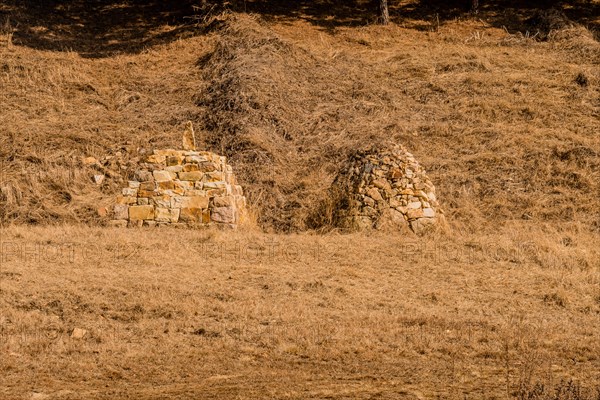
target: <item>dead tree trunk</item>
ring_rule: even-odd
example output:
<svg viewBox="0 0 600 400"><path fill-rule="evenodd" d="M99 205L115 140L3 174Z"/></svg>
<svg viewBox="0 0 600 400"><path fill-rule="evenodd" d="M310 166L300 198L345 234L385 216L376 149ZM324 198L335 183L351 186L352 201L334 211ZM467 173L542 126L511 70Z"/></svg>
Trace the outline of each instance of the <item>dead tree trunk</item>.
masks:
<svg viewBox="0 0 600 400"><path fill-rule="evenodd" d="M388 1L386 0L379 0L379 7L381 22L382 25L388 25L389 23L389 18Z"/></svg>

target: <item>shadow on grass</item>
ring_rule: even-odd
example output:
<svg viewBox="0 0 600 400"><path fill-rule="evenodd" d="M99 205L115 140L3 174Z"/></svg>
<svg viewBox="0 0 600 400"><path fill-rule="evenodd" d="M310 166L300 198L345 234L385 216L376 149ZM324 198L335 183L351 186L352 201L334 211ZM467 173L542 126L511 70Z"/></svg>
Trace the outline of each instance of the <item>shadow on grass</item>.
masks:
<svg viewBox="0 0 600 400"><path fill-rule="evenodd" d="M236 12L246 12L258 14L267 20L290 21L302 19L320 27L326 32L335 33L338 27L359 26L377 23L377 4L372 0L234 0L230 3L211 0L71 0L0 0L0 23L7 20L12 26L14 43L32 48L56 51L75 51L84 57L99 58L121 53L138 53L146 48L204 32L194 22L194 17L202 17L203 13L229 9ZM479 12L476 16L469 12L470 0L408 0L390 1L391 21L420 30L430 30L433 25L427 21L436 21L441 24L459 18L477 17L497 27L504 27L512 32L529 30L526 22L535 9L560 7L569 18L584 25L593 30L600 31L600 3L587 0L561 1L552 0L548 1L536 0L525 2L515 0L489 1L481 0Z"/></svg>
<svg viewBox="0 0 600 400"><path fill-rule="evenodd" d="M195 27L187 17L194 15L193 0L167 1L117 0L0 0L0 10L7 14L13 30L13 43L38 49L57 51L74 51L85 57L94 58L104 57L120 53L137 53L148 47L175 40L183 35L194 33Z"/></svg>

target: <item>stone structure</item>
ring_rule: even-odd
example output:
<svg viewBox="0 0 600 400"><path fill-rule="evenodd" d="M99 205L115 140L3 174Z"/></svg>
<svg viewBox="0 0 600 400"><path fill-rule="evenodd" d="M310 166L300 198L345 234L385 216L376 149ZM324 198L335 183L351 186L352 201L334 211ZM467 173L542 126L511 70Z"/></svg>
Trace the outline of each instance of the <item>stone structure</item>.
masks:
<svg viewBox="0 0 600 400"><path fill-rule="evenodd" d="M333 224L339 227L352 230L369 229L392 229L396 230L409 229L416 233L420 233L445 220L436 198L434 186L412 154L400 145L393 145L383 148L379 147L357 153L353 156L332 185L333 211Z"/></svg>
<svg viewBox="0 0 600 400"><path fill-rule="evenodd" d="M237 184L231 166L226 163L226 158L210 152L190 150L196 146L188 125L183 141L188 150L155 150L140 163L133 180L129 181L127 186L117 198L113 210L111 224L115 226L208 225L215 225L235 227L244 217L246 203L241 186Z"/></svg>

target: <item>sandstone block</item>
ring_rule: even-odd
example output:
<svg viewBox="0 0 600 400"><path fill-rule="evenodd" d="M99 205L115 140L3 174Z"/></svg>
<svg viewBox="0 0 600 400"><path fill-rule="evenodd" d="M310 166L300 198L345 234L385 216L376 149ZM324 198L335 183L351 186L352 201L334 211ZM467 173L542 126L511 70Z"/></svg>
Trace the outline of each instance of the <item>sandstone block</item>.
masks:
<svg viewBox="0 0 600 400"><path fill-rule="evenodd" d="M413 182L413 187L417 190L419 191L425 189L426 187L424 183L420 182Z"/></svg>
<svg viewBox="0 0 600 400"><path fill-rule="evenodd" d="M408 209L420 209L421 207L421 202L419 201L413 201L409 203L408 204Z"/></svg>
<svg viewBox="0 0 600 400"><path fill-rule="evenodd" d="M398 168L391 168L389 172L389 177L392 179L396 180L401 178L402 176L402 171Z"/></svg>
<svg viewBox="0 0 600 400"><path fill-rule="evenodd" d="M423 210L419 208L420 209L409 209L406 214L409 219L411 219L422 218L424 215Z"/></svg>
<svg viewBox="0 0 600 400"><path fill-rule="evenodd" d="M150 204L157 206L155 207L167 208L171 207L171 197L167 195L163 195L161 196L156 196L152 197L152 200Z"/></svg>
<svg viewBox="0 0 600 400"><path fill-rule="evenodd" d="M136 197L137 195L138 190L129 188L123 188L122 190L122 194L123 196Z"/></svg>
<svg viewBox="0 0 600 400"><path fill-rule="evenodd" d="M184 196L208 196L206 191L197 189L190 189L185 191Z"/></svg>
<svg viewBox="0 0 600 400"><path fill-rule="evenodd" d="M137 199L136 197L126 196L117 196L116 201L117 204L135 204L137 203Z"/></svg>
<svg viewBox="0 0 600 400"><path fill-rule="evenodd" d="M98 164L98 160L96 158L92 157L85 157L81 159L83 160L82 161L83 165L89 166L91 165Z"/></svg>
<svg viewBox="0 0 600 400"><path fill-rule="evenodd" d="M144 182L140 182L139 189L139 190L148 191L153 191L155 188L155 182L153 181L142 181Z"/></svg>
<svg viewBox="0 0 600 400"><path fill-rule="evenodd" d="M185 157L185 162L188 163L193 164L197 164L201 163L208 162L208 159L206 157L199 155L190 155Z"/></svg>
<svg viewBox="0 0 600 400"><path fill-rule="evenodd" d="M149 205L149 199L147 198L143 198L139 197L141 198L137 198L137 204L140 205Z"/></svg>
<svg viewBox="0 0 600 400"><path fill-rule="evenodd" d="M180 166L183 162L185 159L185 157L184 156L174 155L172 156L170 156L166 157L166 165L169 166Z"/></svg>
<svg viewBox="0 0 600 400"><path fill-rule="evenodd" d="M235 209L232 207L216 207L211 209L211 213L210 217L213 222L222 223L235 223Z"/></svg>
<svg viewBox="0 0 600 400"><path fill-rule="evenodd" d="M222 181L218 181L214 182L203 182L203 188L206 189L224 189L228 186L226 182Z"/></svg>
<svg viewBox="0 0 600 400"><path fill-rule="evenodd" d="M158 222L150 220L146 220L144 221L143 222L143 226L148 227L156 227Z"/></svg>
<svg viewBox="0 0 600 400"><path fill-rule="evenodd" d="M213 206L216 207L230 207L235 205L234 198L231 196L220 196L218 197L214 197L213 200Z"/></svg>
<svg viewBox="0 0 600 400"><path fill-rule="evenodd" d="M127 220L129 217L129 211L128 213L129 206L126 204L115 204L113 207L113 215L114 219L119 220Z"/></svg>
<svg viewBox="0 0 600 400"><path fill-rule="evenodd" d="M162 182L169 181L173 180L176 176L176 174L169 171L163 170L154 170L153 173L154 180L158 182Z"/></svg>
<svg viewBox="0 0 600 400"><path fill-rule="evenodd" d="M383 198L381 194L377 188L372 187L372 188L367 189L366 194L374 200L377 201L383 201Z"/></svg>
<svg viewBox="0 0 600 400"><path fill-rule="evenodd" d="M191 223L203 223L203 214L204 210L200 208L181 208L180 210L179 221Z"/></svg>
<svg viewBox="0 0 600 400"><path fill-rule="evenodd" d="M205 162L203 162L199 163L199 170L203 172L211 172L219 170L220 165L217 163L209 161Z"/></svg>
<svg viewBox="0 0 600 400"><path fill-rule="evenodd" d="M364 196L363 199L363 203L368 206L373 207L375 206L375 200L372 198L368 196Z"/></svg>
<svg viewBox="0 0 600 400"><path fill-rule="evenodd" d="M70 336L71 336L72 339L83 339L88 333L88 331L84 329L78 328L74 328Z"/></svg>
<svg viewBox="0 0 600 400"><path fill-rule="evenodd" d="M150 220L154 219L154 206L150 205L141 205L139 206L133 206L129 207L129 220Z"/></svg>
<svg viewBox="0 0 600 400"><path fill-rule="evenodd" d="M199 169L198 164L185 164L182 166L182 170L185 172L190 172L199 171Z"/></svg>
<svg viewBox="0 0 600 400"><path fill-rule="evenodd" d="M213 197L220 196L231 195L231 193L228 193L228 192L226 188L222 188L220 189L207 189L206 192L208 197Z"/></svg>
<svg viewBox="0 0 600 400"><path fill-rule="evenodd" d="M164 181L158 181L157 179L158 189L165 190L173 190L175 187L175 185L173 181L172 180Z"/></svg>
<svg viewBox="0 0 600 400"><path fill-rule="evenodd" d="M192 181L187 181L175 180L174 183L176 189L189 190L193 188L194 186L194 182Z"/></svg>
<svg viewBox="0 0 600 400"><path fill-rule="evenodd" d="M408 213L408 208L405 206L398 206L400 207L396 207L395 209L405 215Z"/></svg>
<svg viewBox="0 0 600 400"><path fill-rule="evenodd" d="M187 181L197 181L202 179L203 175L203 173L199 171L192 171L190 172L182 172L178 173L178 176L180 180Z"/></svg>
<svg viewBox="0 0 600 400"><path fill-rule="evenodd" d="M421 190L417 190L415 194L418 197L422 200L428 201L428 197L426 193L425 192Z"/></svg>
<svg viewBox="0 0 600 400"><path fill-rule="evenodd" d="M394 209L390 209L389 212L392 221L396 224L406 224L407 218L404 214Z"/></svg>
<svg viewBox="0 0 600 400"><path fill-rule="evenodd" d="M146 159L146 162L154 164L160 164L165 163L166 159L166 156L164 155L151 154L153 155L149 155Z"/></svg>
<svg viewBox="0 0 600 400"><path fill-rule="evenodd" d="M139 189L140 185L140 182L138 181L128 181L128 187L132 189Z"/></svg>
<svg viewBox="0 0 600 400"><path fill-rule="evenodd" d="M182 181L176 180L178 181L173 181L173 193L174 193L180 196L185 194L185 192L193 188L195 186L194 185L193 181Z"/></svg>
<svg viewBox="0 0 600 400"><path fill-rule="evenodd" d="M236 206L238 210L239 211L244 210L246 206L246 198L243 196L234 196L235 207Z"/></svg>
<svg viewBox="0 0 600 400"><path fill-rule="evenodd" d="M423 217L432 218L436 216L434 209L430 208L424 208L423 211Z"/></svg>
<svg viewBox="0 0 600 400"><path fill-rule="evenodd" d="M208 209L204 209L202 213L202 223L205 224L209 224L211 219L210 218L210 210Z"/></svg>
<svg viewBox="0 0 600 400"><path fill-rule="evenodd" d="M141 182L148 181L152 181L153 179L152 173L146 170L136 170L134 174L134 179L137 181Z"/></svg>
<svg viewBox="0 0 600 400"><path fill-rule="evenodd" d="M235 176L233 173L229 172L228 172L226 173L225 174L225 181L230 185L235 185L236 183Z"/></svg>
<svg viewBox="0 0 600 400"><path fill-rule="evenodd" d="M389 191L391 190L391 186L386 179L377 179L373 181L373 186L374 186L385 191Z"/></svg>
<svg viewBox="0 0 600 400"><path fill-rule="evenodd" d="M149 191L139 190L138 192L138 196L140 197L144 197L149 198L154 196L157 194L155 190Z"/></svg>
<svg viewBox="0 0 600 400"><path fill-rule="evenodd" d="M171 197L170 198L170 208L181 208L188 197L176 195Z"/></svg>
<svg viewBox="0 0 600 400"><path fill-rule="evenodd" d="M138 196L141 197L153 197L155 194L155 186L156 186L155 182L149 181L145 181L147 182L142 182L140 183L140 187L138 191Z"/></svg>
<svg viewBox="0 0 600 400"><path fill-rule="evenodd" d="M155 221L160 222L178 222L179 217L180 213L180 209L162 208L156 208L154 217Z"/></svg>
<svg viewBox="0 0 600 400"><path fill-rule="evenodd" d="M183 166L181 165L176 165L174 166L168 166L164 169L167 171L174 173L182 172L183 170Z"/></svg>
<svg viewBox="0 0 600 400"><path fill-rule="evenodd" d="M234 185L232 189L232 194L238 196L244 195L243 194L243 190L241 186L239 185Z"/></svg>
<svg viewBox="0 0 600 400"><path fill-rule="evenodd" d="M183 201L183 206L181 207L194 208L208 208L209 202L209 197L207 196L186 196L182 198L186 200Z"/></svg>
<svg viewBox="0 0 600 400"><path fill-rule="evenodd" d="M196 150L195 134L194 131L193 126L191 121L187 121L186 125L182 139L182 143L183 149L188 151L192 151Z"/></svg>
<svg viewBox="0 0 600 400"><path fill-rule="evenodd" d="M215 171L211 172L206 172L202 178L203 182L213 182L224 181L225 177L224 173L223 173L219 171Z"/></svg>
<svg viewBox="0 0 600 400"><path fill-rule="evenodd" d="M93 179L95 183L95 184L100 185L104 182L105 178L105 175L101 174L95 174L97 175L93 175Z"/></svg>

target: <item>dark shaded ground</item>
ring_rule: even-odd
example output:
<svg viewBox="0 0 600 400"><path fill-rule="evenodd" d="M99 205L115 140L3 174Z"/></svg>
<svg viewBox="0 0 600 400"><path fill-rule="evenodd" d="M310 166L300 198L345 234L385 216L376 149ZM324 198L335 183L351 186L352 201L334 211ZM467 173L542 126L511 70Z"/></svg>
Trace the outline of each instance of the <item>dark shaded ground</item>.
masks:
<svg viewBox="0 0 600 400"><path fill-rule="evenodd" d="M151 46L202 32L197 23L225 9L261 14L264 18L283 20L301 18L321 27L332 34L339 26L356 26L375 23L377 6L373 1L339 0L309 1L269 0L221 2L215 1L185 0L178 1L142 0L0 0L0 26L13 30L13 43L39 49L61 51L70 50L91 58L103 57L121 53L136 53ZM586 26L596 32L600 30L600 1L583 0L566 2L541 0L525 2L513 0L497 1L481 1L478 15L469 12L470 0L415 0L390 3L391 20L396 23L403 23L410 20L437 21L442 24L446 21L460 18L477 17L499 27L504 27L513 32L531 30L526 22L536 9L555 7L562 9L569 18ZM433 24L410 24L417 29L430 30Z"/></svg>
<svg viewBox="0 0 600 400"><path fill-rule="evenodd" d="M193 0L184 0L173 2L165 1L121 0L80 0L76 1L60 0L9 0L0 2L0 23L2 19L2 9L8 15L10 26L14 30L13 43L39 49L61 51L75 51L85 57L96 58L121 53L136 53L150 46L171 41L194 31L194 25L190 19L186 18L194 15Z"/></svg>

